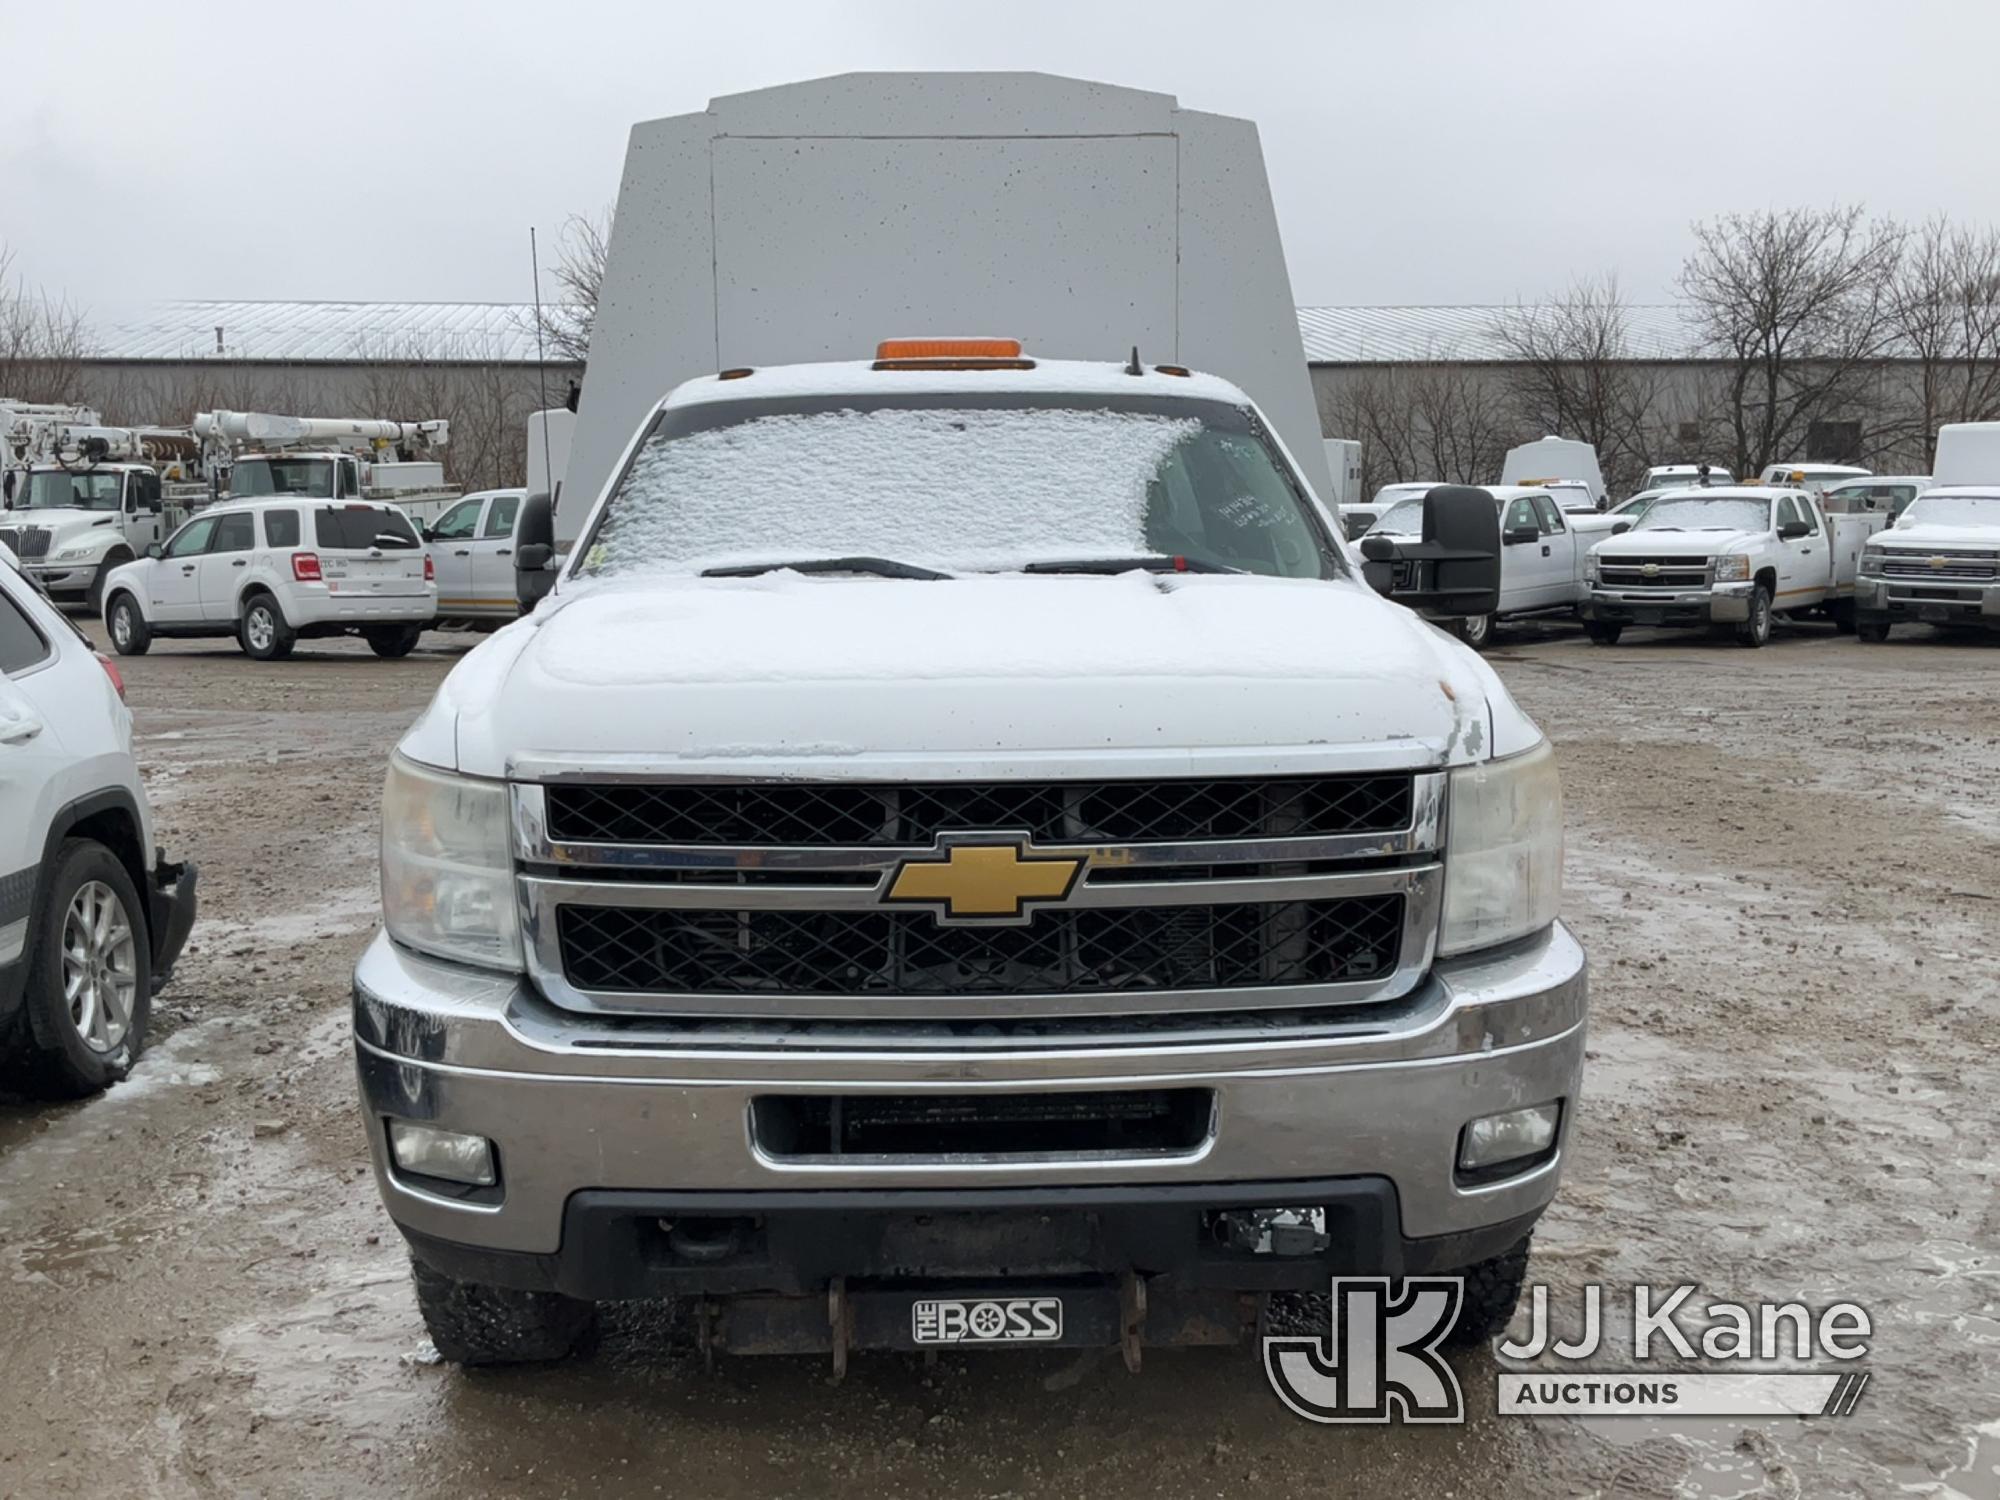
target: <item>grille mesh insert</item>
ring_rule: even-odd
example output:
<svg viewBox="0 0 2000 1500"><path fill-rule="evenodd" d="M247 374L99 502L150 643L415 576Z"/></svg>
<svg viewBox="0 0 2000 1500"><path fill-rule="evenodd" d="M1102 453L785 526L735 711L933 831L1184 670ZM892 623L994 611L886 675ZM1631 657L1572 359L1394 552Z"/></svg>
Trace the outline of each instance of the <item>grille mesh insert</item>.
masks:
<svg viewBox="0 0 2000 1500"><path fill-rule="evenodd" d="M1151 781L962 783L867 785L830 783L767 785L551 785L546 793L549 836L560 842L731 845L929 845L939 832L974 830L1026 831L1042 843L1143 843L1389 832L1410 825L1413 778L1398 774L1341 777Z"/></svg>
<svg viewBox="0 0 2000 1500"><path fill-rule="evenodd" d="M1396 969L1405 898L1390 894L1314 901L1142 908L1076 908L1041 912L1029 926L943 927L927 912L706 911L570 905L559 908L557 926L565 975L579 989L619 993L968 996L1135 993L1201 988L1246 988L1382 980Z"/></svg>

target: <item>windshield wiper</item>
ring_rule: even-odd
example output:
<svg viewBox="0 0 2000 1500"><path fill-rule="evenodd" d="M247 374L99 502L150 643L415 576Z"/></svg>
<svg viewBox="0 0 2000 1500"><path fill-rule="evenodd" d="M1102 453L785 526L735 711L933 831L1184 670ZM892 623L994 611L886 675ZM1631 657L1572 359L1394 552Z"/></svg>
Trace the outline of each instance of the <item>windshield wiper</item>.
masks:
<svg viewBox="0 0 2000 1500"><path fill-rule="evenodd" d="M1075 574L1108 575L1134 571L1167 573L1234 574L1242 570L1196 557L1159 555L1143 555L1123 558L1088 558L1029 562L1021 571L1030 574Z"/></svg>
<svg viewBox="0 0 2000 1500"><path fill-rule="evenodd" d="M870 556L852 556L835 558L817 558L749 564L705 569L700 576L715 578L752 577L776 571L792 571L808 574L860 573L895 579L942 580L952 577L948 573L896 560Z"/></svg>

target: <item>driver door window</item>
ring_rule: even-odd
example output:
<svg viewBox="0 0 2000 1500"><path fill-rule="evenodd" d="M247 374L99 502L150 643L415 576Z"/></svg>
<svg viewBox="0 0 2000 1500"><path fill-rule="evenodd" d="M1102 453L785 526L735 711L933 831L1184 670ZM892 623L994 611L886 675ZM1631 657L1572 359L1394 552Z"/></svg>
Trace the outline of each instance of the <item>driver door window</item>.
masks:
<svg viewBox="0 0 2000 1500"><path fill-rule="evenodd" d="M217 517L202 517L191 522L172 537L163 550L166 559L189 558L206 551L217 522Z"/></svg>
<svg viewBox="0 0 2000 1500"><path fill-rule="evenodd" d="M1532 497L1522 496L1510 503L1503 522L1503 533L1523 529L1533 529L1539 533L1542 529Z"/></svg>
<svg viewBox="0 0 2000 1500"><path fill-rule="evenodd" d="M438 541L470 539L476 531L483 502L482 498L463 500L446 512L432 528L432 539Z"/></svg>

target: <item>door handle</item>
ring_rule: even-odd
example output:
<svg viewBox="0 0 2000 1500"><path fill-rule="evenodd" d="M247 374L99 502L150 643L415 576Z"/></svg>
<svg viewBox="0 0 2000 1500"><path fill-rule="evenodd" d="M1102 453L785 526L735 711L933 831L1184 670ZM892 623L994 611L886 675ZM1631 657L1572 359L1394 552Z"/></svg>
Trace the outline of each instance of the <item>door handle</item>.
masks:
<svg viewBox="0 0 2000 1500"><path fill-rule="evenodd" d="M1551 548L1548 544L1541 547L1541 555L1544 557L1549 557L1552 555Z"/></svg>
<svg viewBox="0 0 2000 1500"><path fill-rule="evenodd" d="M182 569L184 576L191 574L195 571L195 565L191 564L186 564Z"/></svg>
<svg viewBox="0 0 2000 1500"><path fill-rule="evenodd" d="M470 548L462 548L460 549L455 549L453 555L462 557L470 555Z"/></svg>
<svg viewBox="0 0 2000 1500"><path fill-rule="evenodd" d="M44 727L39 719L29 719L9 721L0 727L0 744L22 744L38 736Z"/></svg>
<svg viewBox="0 0 2000 1500"><path fill-rule="evenodd" d="M232 566L240 568L247 566L247 559L237 559L232 562Z"/></svg>
<svg viewBox="0 0 2000 1500"><path fill-rule="evenodd" d="M510 556L512 553L512 549L508 547L504 547L496 550L496 555L501 556Z"/></svg>

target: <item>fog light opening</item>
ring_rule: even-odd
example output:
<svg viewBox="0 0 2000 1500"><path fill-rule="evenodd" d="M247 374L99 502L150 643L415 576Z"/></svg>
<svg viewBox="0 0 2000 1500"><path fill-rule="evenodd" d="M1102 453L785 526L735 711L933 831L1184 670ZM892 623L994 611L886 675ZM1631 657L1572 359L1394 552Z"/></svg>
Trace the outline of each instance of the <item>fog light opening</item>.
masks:
<svg viewBox="0 0 2000 1500"><path fill-rule="evenodd" d="M477 1187L490 1187L498 1184L492 1144L487 1138L409 1121L393 1120L388 1122L388 1136L392 1158L399 1172Z"/></svg>
<svg viewBox="0 0 2000 1500"><path fill-rule="evenodd" d="M1461 1134L1457 1159L1457 1176L1461 1183L1483 1183L1513 1176L1535 1167L1552 1157L1558 1140L1562 1108L1561 1100L1477 1118L1467 1123Z"/></svg>

